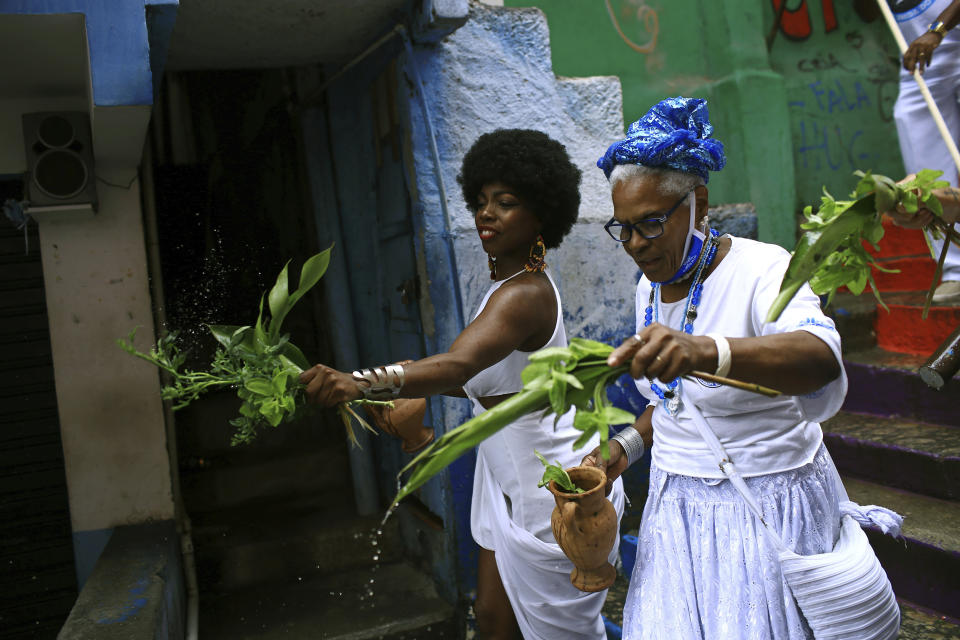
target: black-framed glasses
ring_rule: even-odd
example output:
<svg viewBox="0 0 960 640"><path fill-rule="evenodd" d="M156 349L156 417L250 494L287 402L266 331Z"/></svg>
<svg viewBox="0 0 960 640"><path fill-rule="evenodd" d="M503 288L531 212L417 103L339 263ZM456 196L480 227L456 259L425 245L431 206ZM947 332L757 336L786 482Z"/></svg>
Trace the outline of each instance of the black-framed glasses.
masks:
<svg viewBox="0 0 960 640"><path fill-rule="evenodd" d="M669 209L663 215L659 216L646 218L636 223L622 223L613 218L604 225L605 231L616 241L620 243L628 243L634 230L646 239L653 239L662 235L664 231L664 224L670 216L693 190L687 192Z"/></svg>

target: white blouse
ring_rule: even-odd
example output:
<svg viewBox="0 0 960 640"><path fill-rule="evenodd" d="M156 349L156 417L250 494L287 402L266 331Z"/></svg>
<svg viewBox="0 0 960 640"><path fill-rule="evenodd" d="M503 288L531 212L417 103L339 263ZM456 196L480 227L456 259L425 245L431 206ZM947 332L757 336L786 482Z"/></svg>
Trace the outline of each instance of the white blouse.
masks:
<svg viewBox="0 0 960 640"><path fill-rule="evenodd" d="M775 323L763 321L777 294L791 255L779 246L732 236L732 245L728 254L705 281L693 328L693 334L718 333L729 338L762 336L801 330L811 333L829 345L841 367L841 376L808 396L783 396L772 398L703 381L680 379L682 403L696 403L742 474L748 477L791 470L811 462L822 441L820 422L834 415L842 405L847 389L847 378L842 366L840 339L832 320L822 313L818 298L807 284L803 286ZM724 478L717 462L682 406L677 416L670 416L661 402L653 413L654 441L652 455L656 466L671 473L710 478ZM685 299L669 304L660 303L660 324L680 331L685 303ZM642 330L651 287L649 280L644 276L638 284L636 300L637 330ZM640 392L652 402L659 401L646 378L635 381Z"/></svg>

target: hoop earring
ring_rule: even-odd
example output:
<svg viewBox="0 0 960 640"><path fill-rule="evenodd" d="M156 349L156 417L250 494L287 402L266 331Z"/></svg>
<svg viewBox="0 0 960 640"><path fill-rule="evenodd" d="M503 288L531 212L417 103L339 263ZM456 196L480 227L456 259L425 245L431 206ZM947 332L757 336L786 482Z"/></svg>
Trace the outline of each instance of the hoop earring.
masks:
<svg viewBox="0 0 960 640"><path fill-rule="evenodd" d="M528 260L524 267L527 272L543 272L547 266L545 260L545 247L542 236L538 234L536 243L531 247Z"/></svg>
<svg viewBox="0 0 960 640"><path fill-rule="evenodd" d="M496 281L496 258L488 254L488 266L490 273L490 279Z"/></svg>

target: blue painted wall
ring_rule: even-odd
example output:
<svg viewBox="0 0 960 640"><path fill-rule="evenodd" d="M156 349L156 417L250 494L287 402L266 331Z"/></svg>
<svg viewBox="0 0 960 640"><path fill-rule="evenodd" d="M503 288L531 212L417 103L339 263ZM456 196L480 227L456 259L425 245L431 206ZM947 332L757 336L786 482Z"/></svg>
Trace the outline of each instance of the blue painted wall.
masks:
<svg viewBox="0 0 960 640"><path fill-rule="evenodd" d="M153 72L159 76L166 58L166 51L179 0L0 0L0 13L40 15L47 14L81 13L85 15L90 61L94 104L99 106L151 105L154 93ZM151 45L157 49L151 54ZM148 13L151 23L148 28Z"/></svg>
<svg viewBox="0 0 960 640"><path fill-rule="evenodd" d="M423 258L425 254L450 257L444 238L449 236L434 226L436 219L415 206L409 187L408 155L410 106L403 92L413 81L403 76L398 59L406 47L399 35L328 86L320 103L306 108L303 115L303 135L321 245L336 243L331 264L324 279L338 368L346 370L409 358L416 359L445 348L451 343L435 331L437 316L453 317L454 336L459 332L458 309L453 298L425 303L404 302L396 288L402 281L419 276L423 291L448 287L454 273ZM444 521L443 531L432 529L407 510L398 514L406 552L430 567L442 594L453 602L462 594L459 567L476 565L455 556L461 546L455 537L463 532L457 512L468 513L470 485L452 484L446 474L417 494L426 507ZM352 450L351 462L358 509L384 510L396 492L396 474L411 458L392 437L363 438L363 451ZM465 410L449 420L443 418L444 400L431 401L429 418L440 435L446 425L455 426L467 419ZM466 512L459 498L451 499L452 492L466 493Z"/></svg>

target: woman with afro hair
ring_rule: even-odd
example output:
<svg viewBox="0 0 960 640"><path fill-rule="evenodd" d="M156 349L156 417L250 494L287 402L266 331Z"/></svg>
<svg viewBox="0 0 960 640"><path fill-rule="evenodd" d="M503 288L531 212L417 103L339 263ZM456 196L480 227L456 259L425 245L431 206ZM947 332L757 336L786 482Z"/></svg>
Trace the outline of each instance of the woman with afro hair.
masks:
<svg viewBox="0 0 960 640"><path fill-rule="evenodd" d="M465 155L458 180L468 207L473 214L480 243L487 254L492 283L473 319L446 352L410 362L346 374L318 364L301 375L310 401L326 406L361 398L419 398L437 393L470 398L476 416L522 390L521 373L532 351L567 345L558 290L546 267L545 249L557 247L578 218L580 170L571 162L563 145L537 130L502 129L480 136ZM572 446L581 433L572 427L572 411L554 424L554 418L529 414L479 444L471 510L471 532L479 546L477 596L474 607L479 637L491 639L605 639L600 611L607 592L583 593L572 586L569 577L572 566L553 538L550 521L554 503L551 493L537 486L543 470L533 451L568 468L580 462ZM619 515L623 509L623 484L618 478L610 495Z"/></svg>

